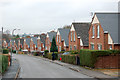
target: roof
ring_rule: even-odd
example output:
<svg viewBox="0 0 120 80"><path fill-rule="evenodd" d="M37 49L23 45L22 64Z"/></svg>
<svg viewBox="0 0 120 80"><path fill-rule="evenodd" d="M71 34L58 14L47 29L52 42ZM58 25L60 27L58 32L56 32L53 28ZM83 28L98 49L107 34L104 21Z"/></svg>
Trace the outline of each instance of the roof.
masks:
<svg viewBox="0 0 120 80"><path fill-rule="evenodd" d="M120 13L95 13L104 31L108 31L108 33L109 33L114 43L116 43L116 44L120 44L120 36L117 36L120 35L120 34L118 30L120 30L119 28L120 28L119 24L120 25L120 23L117 22L119 21L120 18ZM119 26L119 27L118 27Z"/></svg>
<svg viewBox="0 0 120 80"><path fill-rule="evenodd" d="M36 46L37 48L37 37L31 37L33 41L33 42Z"/></svg>
<svg viewBox="0 0 120 80"><path fill-rule="evenodd" d="M59 28L58 31L60 32L61 38L62 39L64 39L66 46L69 46L69 41L68 37L70 30L71 29L67 29Z"/></svg>
<svg viewBox="0 0 120 80"><path fill-rule="evenodd" d="M72 23L74 27L77 34L77 37L81 37L80 38L83 42L83 44L84 46L88 46L89 44L89 37L88 30L89 32L90 23Z"/></svg>
<svg viewBox="0 0 120 80"><path fill-rule="evenodd" d="M30 48L30 44L31 38L25 38L26 39L26 43Z"/></svg>
<svg viewBox="0 0 120 80"><path fill-rule="evenodd" d="M50 41L51 43L54 36L56 39L56 34L58 33L51 31L53 32L48 32L49 37Z"/></svg>
<svg viewBox="0 0 120 80"><path fill-rule="evenodd" d="M44 45L45 46L46 34L41 34L40 36L40 40Z"/></svg>

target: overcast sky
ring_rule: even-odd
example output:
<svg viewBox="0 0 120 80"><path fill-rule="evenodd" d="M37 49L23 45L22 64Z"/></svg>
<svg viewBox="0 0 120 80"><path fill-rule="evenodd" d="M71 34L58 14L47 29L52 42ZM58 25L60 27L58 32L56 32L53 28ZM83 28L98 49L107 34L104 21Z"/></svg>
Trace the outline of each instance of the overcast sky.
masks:
<svg viewBox="0 0 120 80"><path fill-rule="evenodd" d="M48 32L48 31L56 29L64 26L65 25L71 25L71 24L73 21L78 22L90 22L92 18L91 13L92 12L117 12L118 10L118 1L120 0L0 0L0 28L3 26L6 31L7 29L11 31L15 28L19 28L22 30L18 31L15 31L16 34L21 33L35 33Z"/></svg>

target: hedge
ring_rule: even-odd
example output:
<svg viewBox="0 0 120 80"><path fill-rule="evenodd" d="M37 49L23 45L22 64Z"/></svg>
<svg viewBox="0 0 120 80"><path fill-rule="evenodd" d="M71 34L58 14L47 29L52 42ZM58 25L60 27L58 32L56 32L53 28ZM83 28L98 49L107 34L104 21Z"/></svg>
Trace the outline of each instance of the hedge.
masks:
<svg viewBox="0 0 120 80"><path fill-rule="evenodd" d="M48 53L47 56L47 58L52 60L52 53ZM53 52L55 53L55 60L58 60L58 53L57 52Z"/></svg>
<svg viewBox="0 0 120 80"><path fill-rule="evenodd" d="M76 64L76 55L61 55L62 61L63 62L72 64Z"/></svg>
<svg viewBox="0 0 120 80"><path fill-rule="evenodd" d="M45 50L44 53L43 57L47 58L47 54L50 52L47 50Z"/></svg>
<svg viewBox="0 0 120 80"><path fill-rule="evenodd" d="M8 66L8 57L4 55L0 55L0 65L3 65L1 66L0 67L0 73L4 73L6 70Z"/></svg>
<svg viewBox="0 0 120 80"><path fill-rule="evenodd" d="M93 68L96 66L94 65L96 62L98 57L103 56L115 55L120 54L120 50L80 50L79 54L80 60L80 65L83 66L87 66Z"/></svg>
<svg viewBox="0 0 120 80"><path fill-rule="evenodd" d="M3 54L8 54L9 52L9 50L7 49L3 49Z"/></svg>

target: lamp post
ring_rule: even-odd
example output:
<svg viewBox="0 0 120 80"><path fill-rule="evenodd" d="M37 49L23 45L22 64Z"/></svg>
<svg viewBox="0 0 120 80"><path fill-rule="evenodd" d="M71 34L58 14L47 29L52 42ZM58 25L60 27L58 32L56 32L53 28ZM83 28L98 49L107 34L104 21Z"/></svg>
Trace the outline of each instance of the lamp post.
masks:
<svg viewBox="0 0 120 80"><path fill-rule="evenodd" d="M11 55L10 66L12 65L12 46L11 49ZM12 37L14 36L14 32L15 30L19 30L21 29L16 29L16 28L12 30Z"/></svg>

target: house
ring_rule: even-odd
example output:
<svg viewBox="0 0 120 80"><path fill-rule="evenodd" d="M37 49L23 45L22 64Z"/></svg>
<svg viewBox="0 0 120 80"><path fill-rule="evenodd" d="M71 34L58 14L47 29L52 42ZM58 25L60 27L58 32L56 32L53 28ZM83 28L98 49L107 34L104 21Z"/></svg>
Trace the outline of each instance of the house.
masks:
<svg viewBox="0 0 120 80"><path fill-rule="evenodd" d="M63 51L69 51L69 41L68 36L70 31L69 27L68 29L66 28L67 29L59 28L57 32L56 39L56 44L58 48L58 52Z"/></svg>
<svg viewBox="0 0 120 80"><path fill-rule="evenodd" d="M41 47L41 51L44 51L46 46L45 42L46 40L46 33L45 35L44 33L40 35L40 39Z"/></svg>
<svg viewBox="0 0 120 80"><path fill-rule="evenodd" d="M68 38L69 36L69 50L74 50L85 49L89 49L89 37L88 30L89 32L90 23L74 23L76 22L72 23L71 28L69 34Z"/></svg>
<svg viewBox="0 0 120 80"><path fill-rule="evenodd" d="M94 50L106 50L110 49L111 51L111 49L120 50L120 35L119 37L120 31L119 33L120 27L117 27L120 25L120 21L118 24L118 20L120 19L120 13L95 13L92 20L90 29L89 30L89 49Z"/></svg>
<svg viewBox="0 0 120 80"><path fill-rule="evenodd" d="M50 31L52 32L48 32L46 37L45 44L46 48L44 49L47 50L50 52L51 45L53 37L56 37L56 32L54 31Z"/></svg>

